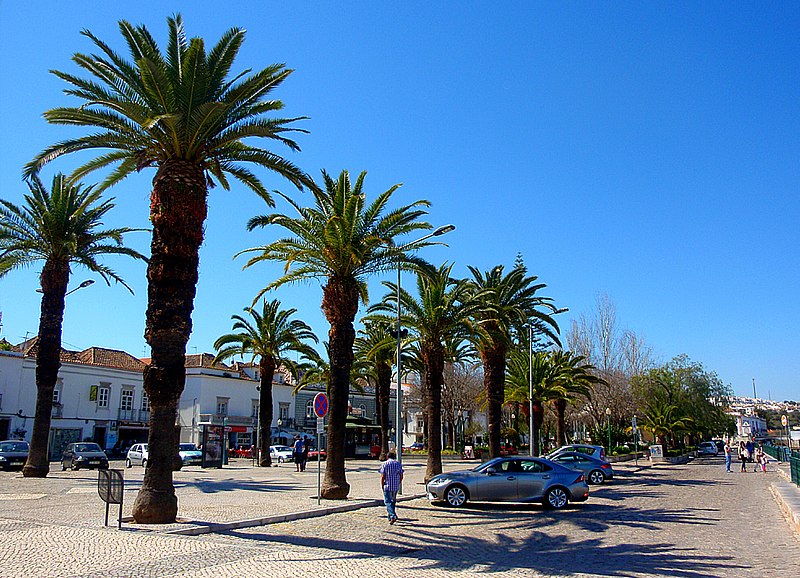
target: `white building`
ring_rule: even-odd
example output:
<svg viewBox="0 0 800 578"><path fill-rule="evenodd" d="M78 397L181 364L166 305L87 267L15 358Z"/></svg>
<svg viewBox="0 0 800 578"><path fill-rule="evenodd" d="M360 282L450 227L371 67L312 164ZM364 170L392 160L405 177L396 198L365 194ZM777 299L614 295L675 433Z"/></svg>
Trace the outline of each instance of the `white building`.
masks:
<svg viewBox="0 0 800 578"><path fill-rule="evenodd" d="M135 443L147 441L150 415L148 399L143 387L143 370L148 360L141 360L123 351L92 347L82 351L61 350L61 364L53 399L50 445L50 459L58 459L65 445L74 441L93 440L107 450L122 450ZM186 379L176 418L182 442L201 443L204 425L224 425L227 429L229 447L247 447L257 442L259 391L258 367L245 363L213 364L213 354L186 355ZM35 369L36 342L35 338L15 347L13 351L0 351L0 439L24 439L30 441L36 401ZM296 433L315 434L316 419L311 410L312 397L324 387L301 390L295 397L290 377L278 370L273 381L273 403L272 442L277 444L279 436L290 439ZM364 422L358 427L347 425L354 442L365 440L369 452L368 442L376 420L374 394L354 391L350 395L351 416ZM390 413L393 417L394 403L392 399Z"/></svg>

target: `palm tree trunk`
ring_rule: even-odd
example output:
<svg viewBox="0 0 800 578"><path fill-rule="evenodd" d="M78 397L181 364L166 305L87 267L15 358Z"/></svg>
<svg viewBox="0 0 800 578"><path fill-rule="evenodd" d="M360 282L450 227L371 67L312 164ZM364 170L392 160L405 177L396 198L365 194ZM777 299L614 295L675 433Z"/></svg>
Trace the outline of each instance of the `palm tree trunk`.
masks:
<svg viewBox="0 0 800 578"><path fill-rule="evenodd" d="M328 444L325 475L321 490L321 497L327 499L345 499L349 493L350 485L346 482L345 465L346 422L347 417L350 377L354 357L353 350L355 335L353 324L358 307L358 288L355 280L332 277L323 289L322 308L330 325L329 336L330 376L329 391L330 395L328 433Z"/></svg>
<svg viewBox="0 0 800 578"><path fill-rule="evenodd" d="M566 445L566 427L565 416L567 404L567 399L556 399L554 402L554 406L556 410L557 420L557 441L558 447Z"/></svg>
<svg viewBox="0 0 800 578"><path fill-rule="evenodd" d="M440 345L431 343L422 345L422 357L426 370L426 383L428 403L429 429L427 466L425 477L426 482L436 475L442 473L441 444L442 388L443 383L444 359L444 351Z"/></svg>
<svg viewBox="0 0 800 578"><path fill-rule="evenodd" d="M203 226L207 213L207 195L205 175L201 169L186 160L173 159L163 162L154 179L150 216L153 229L150 260L148 266L148 302L145 337L151 348L151 363L144 369L143 383L151 404L151 415L148 442L149 459L142 484L133 507L133 516L137 523L173 523L177 514L177 504L172 475L174 464L179 460L175 425L177 405L185 384L185 351L192 327L191 317L198 276L199 248L203 239Z"/></svg>
<svg viewBox="0 0 800 578"><path fill-rule="evenodd" d="M389 424L390 420L389 415L390 390L391 382L391 365L382 363L377 367L378 375L377 391L379 423L381 427L381 451L379 459L382 461L386 461L389 448Z"/></svg>
<svg viewBox="0 0 800 578"><path fill-rule="evenodd" d="M41 287L43 292L41 307L36 364L36 382L37 390L36 407L31 441L28 458L23 470L23 477L46 477L49 472L49 441L52 413L53 394L60 366L60 358L62 327L65 304L65 296L69 278L69 263L53 261L48 259L40 276Z"/></svg>
<svg viewBox="0 0 800 578"><path fill-rule="evenodd" d="M487 411L489 442L489 458L500 457L502 421L502 408L504 401L505 365L505 349L501 344L481 351L481 357L484 367L484 383L487 399Z"/></svg>
<svg viewBox="0 0 800 578"><path fill-rule="evenodd" d="M273 379L276 365L274 359L262 356L259 363L260 379L259 412L259 435L260 457L259 465L262 467L271 467L270 447L271 437L271 426L273 419Z"/></svg>

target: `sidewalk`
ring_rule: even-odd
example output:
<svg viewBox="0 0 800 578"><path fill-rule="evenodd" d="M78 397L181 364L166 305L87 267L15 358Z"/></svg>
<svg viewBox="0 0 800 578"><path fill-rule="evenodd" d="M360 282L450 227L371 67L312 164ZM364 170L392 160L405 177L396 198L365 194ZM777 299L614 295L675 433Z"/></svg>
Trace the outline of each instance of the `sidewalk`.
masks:
<svg viewBox="0 0 800 578"><path fill-rule="evenodd" d="M296 472L292 463L269 468L254 467L250 459L234 459L222 469L207 469L188 467L173 474L178 502L178 520L173 524L134 524L131 511L145 471L140 467L125 469L121 461L112 461L111 467L123 470L125 481L123 512L123 528L191 535L313 517L383 504L377 461L350 461L346 462L347 480L351 487L348 500L317 500L317 462L309 462L305 472ZM23 478L20 472L3 474L0 492L0 517L14 520L83 527L103 527L106 507L97 494L97 471L61 472L59 467L42 479ZM426 466L425 457L411 457L404 460L405 476L402 500L414 499L424 496L423 480ZM474 467L477 461L449 462L445 464L446 471ZM108 524L116 526L118 506L111 505ZM325 461L320 475L324 479Z"/></svg>
<svg viewBox="0 0 800 578"><path fill-rule="evenodd" d="M782 510L795 530L800 534L800 487L791 482L790 473L786 470L787 464L770 459L770 463L776 463L776 470L786 481L772 482L771 487L774 495Z"/></svg>

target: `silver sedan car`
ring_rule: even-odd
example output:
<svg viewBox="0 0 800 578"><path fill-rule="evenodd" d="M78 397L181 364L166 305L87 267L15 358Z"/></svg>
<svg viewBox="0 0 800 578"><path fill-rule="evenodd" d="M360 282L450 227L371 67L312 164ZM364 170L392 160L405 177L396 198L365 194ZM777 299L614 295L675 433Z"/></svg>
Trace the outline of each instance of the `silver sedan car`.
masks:
<svg viewBox="0 0 800 578"><path fill-rule="evenodd" d="M609 462L578 452L564 452L551 459L553 461L571 469L583 471L587 478L589 484L601 484L608 480L614 479L614 472L612 466Z"/></svg>
<svg viewBox="0 0 800 578"><path fill-rule="evenodd" d="M500 502L533 502L540 501L547 507L558 509L565 507L569 501L577 502L588 500L589 490L584 474L542 458L515 456L494 459L471 470L451 472L433 477L426 485L428 499L432 502L444 502L453 507L463 506L468 500Z"/></svg>

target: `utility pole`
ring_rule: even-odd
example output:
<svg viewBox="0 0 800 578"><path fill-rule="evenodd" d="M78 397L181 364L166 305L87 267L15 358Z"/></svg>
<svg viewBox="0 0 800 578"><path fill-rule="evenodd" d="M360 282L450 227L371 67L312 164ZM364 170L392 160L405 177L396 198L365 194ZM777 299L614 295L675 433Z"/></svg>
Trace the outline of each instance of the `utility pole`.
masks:
<svg viewBox="0 0 800 578"><path fill-rule="evenodd" d="M755 378L752 378L753 390L753 394L755 400L757 398L756 391L756 382Z"/></svg>

